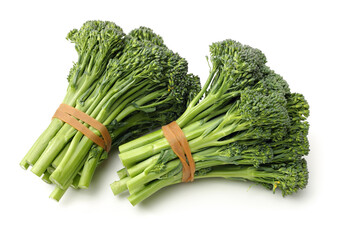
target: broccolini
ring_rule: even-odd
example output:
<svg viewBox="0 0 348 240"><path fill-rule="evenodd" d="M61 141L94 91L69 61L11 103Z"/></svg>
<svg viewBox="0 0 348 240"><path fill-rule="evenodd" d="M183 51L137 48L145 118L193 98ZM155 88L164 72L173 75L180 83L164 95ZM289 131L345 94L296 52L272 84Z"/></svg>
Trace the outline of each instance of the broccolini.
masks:
<svg viewBox="0 0 348 240"><path fill-rule="evenodd" d="M186 136L195 162L195 178L221 177L231 179L235 178L254 181L274 190L277 186L282 190L284 196L306 187L308 174L306 162L303 158L310 151L307 137L309 124L306 120L309 115L309 106L303 95L296 93L291 93L287 82L267 66L265 55L259 50L232 40L226 40L221 42L213 43L210 47L210 61L212 65L208 79L202 89L190 103L185 111L176 121ZM161 129L120 146L120 158L125 167L121 179L111 184L112 191L117 194L128 189L130 194L129 201L135 205L163 187L181 182L182 172L182 164L171 148Z"/></svg>

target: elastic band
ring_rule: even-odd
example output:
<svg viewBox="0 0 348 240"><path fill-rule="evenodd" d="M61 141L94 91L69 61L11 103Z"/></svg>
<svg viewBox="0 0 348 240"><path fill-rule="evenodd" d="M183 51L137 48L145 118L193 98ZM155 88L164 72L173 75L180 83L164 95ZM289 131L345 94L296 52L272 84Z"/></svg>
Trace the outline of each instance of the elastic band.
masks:
<svg viewBox="0 0 348 240"><path fill-rule="evenodd" d="M107 153L111 148L111 137L106 127L101 123L87 114L79 110L68 105L63 103L59 107L52 118L57 118L70 125L83 134L99 146L103 148ZM87 127L77 120L77 119L81 120L94 128L100 132L102 138L97 135Z"/></svg>
<svg viewBox="0 0 348 240"><path fill-rule="evenodd" d="M195 163L192 156L188 141L187 140L182 130L176 122L175 121L167 125L163 126L162 127L163 133L165 137L170 145L173 151L179 158L181 162L183 167L182 176L182 182L187 182L191 181L191 183L194 179L195 167Z"/></svg>

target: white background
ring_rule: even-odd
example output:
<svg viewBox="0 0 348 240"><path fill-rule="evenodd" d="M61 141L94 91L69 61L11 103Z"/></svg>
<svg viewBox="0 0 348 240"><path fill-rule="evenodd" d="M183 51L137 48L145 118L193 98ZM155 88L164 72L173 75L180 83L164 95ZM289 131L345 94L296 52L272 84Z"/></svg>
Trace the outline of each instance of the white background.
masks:
<svg viewBox="0 0 348 240"><path fill-rule="evenodd" d="M348 13L344 1L178 1L58 1L54 3L46 1L0 1L0 55L1 153L0 239L256 239L312 239L319 237L334 239L347 239L347 173L348 163L347 96L348 40L347 33ZM162 190L143 203L133 207L124 196L114 197L109 187L110 183L117 179L116 171L122 167L115 151L98 170L89 190L69 190L59 204L47 197L53 188L43 182L29 171L21 170L19 162L45 127L65 94L67 84L66 77L76 56L73 44L65 40L65 36L71 29L80 27L85 20L112 20L127 32L139 26L148 26L163 37L168 47L178 52L189 61L189 71L199 75L203 83L209 71L205 58L209 53L208 46L213 42L231 38L260 49L266 54L269 66L285 77L293 91L303 93L311 105L310 134L311 154L307 157L310 173L308 188L284 199L278 191L275 195L257 185L249 188L251 184L218 180L202 180L187 184L181 184Z"/></svg>

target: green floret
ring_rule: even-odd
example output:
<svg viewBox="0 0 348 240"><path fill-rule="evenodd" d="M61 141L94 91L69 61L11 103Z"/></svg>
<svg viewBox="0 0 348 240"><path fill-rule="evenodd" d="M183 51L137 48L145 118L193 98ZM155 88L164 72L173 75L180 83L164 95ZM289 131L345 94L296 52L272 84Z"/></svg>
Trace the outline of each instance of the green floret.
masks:
<svg viewBox="0 0 348 240"><path fill-rule="evenodd" d="M274 92L276 92L285 96L288 96L290 93L290 89L288 84L283 78L283 77L276 73L272 70L267 67L265 67L264 78L260 79L259 82L257 82L253 88L254 89L261 91L263 94L268 95Z"/></svg>
<svg viewBox="0 0 348 240"><path fill-rule="evenodd" d="M308 175L307 162L303 159L296 162L290 163L284 164L286 163L280 164L274 164L269 167L261 167L256 170L264 171L271 174L267 175L258 177L255 178L256 182L261 182L266 187L274 191L278 187L282 192L283 196L289 195L296 192L301 189L303 189L307 186L308 182Z"/></svg>
<svg viewBox="0 0 348 240"><path fill-rule="evenodd" d="M138 28L131 31L128 35L128 37L138 39L136 40L145 41L149 41L154 44L159 46L166 47L162 38L162 37L153 32L153 30L149 28L142 26Z"/></svg>
<svg viewBox="0 0 348 240"><path fill-rule="evenodd" d="M274 158L283 160L284 158L290 161L296 160L299 157L303 156L308 155L309 151L309 143L307 138L309 125L307 122L293 122L288 131L287 136L283 140L279 141L271 142L270 144L274 150L274 154L275 154Z"/></svg>
<svg viewBox="0 0 348 240"><path fill-rule="evenodd" d="M239 63L243 63L244 67L255 73L260 72L264 65L267 61L265 55L259 50L251 47L247 45L244 45L239 42L229 39L223 41L214 43L210 45L210 49L211 59L213 65L217 65L224 64L232 58L234 62Z"/></svg>
<svg viewBox="0 0 348 240"><path fill-rule="evenodd" d="M270 163L272 161L273 157L273 149L267 143L263 143L255 145L248 145L250 146L242 145L237 143L233 143L229 148L230 154L231 157L235 157L240 156L242 160L238 161L235 161L236 164L249 164L258 167L262 164ZM237 153L235 150L237 147L242 148L242 151Z"/></svg>
<svg viewBox="0 0 348 240"><path fill-rule="evenodd" d="M220 93L240 90L250 85L251 86L261 78L267 72L264 65L267 61L265 55L259 50L232 40L225 40L225 41L214 43L210 46L211 60L213 68L211 73L215 75L210 88L209 92L216 93Z"/></svg>
<svg viewBox="0 0 348 240"><path fill-rule="evenodd" d="M287 107L289 115L291 119L299 121L307 119L309 115L309 105L308 103L302 94L297 93L293 93L288 96L287 99Z"/></svg>
<svg viewBox="0 0 348 240"><path fill-rule="evenodd" d="M285 96L279 93L274 92L269 95L264 95L259 93L258 91L246 90L241 94L241 98L240 111L243 118L244 119L252 122L250 123L256 126L263 125L270 125L274 127L280 125L284 125L288 126L290 122L287 110L285 107L286 101Z"/></svg>
<svg viewBox="0 0 348 240"><path fill-rule="evenodd" d="M75 44L75 48L78 53L78 59L77 66L74 76L69 78L70 79L69 83L74 87L79 84L78 79L84 74L89 75L95 79L98 79L104 71L109 59L115 57L123 47L123 40L125 35L120 27L113 23L106 21L107 22L99 21L87 21L79 30L75 29L69 32L67 36L68 40Z"/></svg>

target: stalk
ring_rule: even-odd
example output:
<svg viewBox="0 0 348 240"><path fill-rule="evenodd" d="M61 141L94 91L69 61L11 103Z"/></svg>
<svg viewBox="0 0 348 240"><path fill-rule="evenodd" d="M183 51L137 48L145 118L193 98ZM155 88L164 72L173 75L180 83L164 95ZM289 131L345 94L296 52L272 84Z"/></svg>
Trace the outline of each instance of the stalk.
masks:
<svg viewBox="0 0 348 240"><path fill-rule="evenodd" d="M56 183L56 186L54 190L50 195L49 197L59 202L62 197L70 186L77 189L77 183L79 182L80 176L78 173L82 167L82 165L81 163L79 167L75 169L74 173L70 179L69 178L67 182L65 185L59 186Z"/></svg>
<svg viewBox="0 0 348 240"><path fill-rule="evenodd" d="M152 172L145 174L147 173L143 172L140 174L134 177L133 177L127 181L127 187L131 194L135 192L140 188L141 188L146 184L151 181L155 179L157 179L173 170L178 167L181 163L180 160L174 160L176 161L171 161L168 163L167 164L165 170L160 172Z"/></svg>
<svg viewBox="0 0 348 240"><path fill-rule="evenodd" d="M181 182L181 176L179 175L174 176L176 177L166 179L164 180L155 181L149 184L142 190L136 193L129 196L128 199L133 206L144 200L154 194L154 193L167 186L179 183Z"/></svg>
<svg viewBox="0 0 348 240"><path fill-rule="evenodd" d="M50 174L47 170L42 177L42 180L47 183L49 184L53 183L49 180Z"/></svg>
<svg viewBox="0 0 348 240"><path fill-rule="evenodd" d="M55 201L59 202L63 195L64 195L68 188L64 189L62 189L57 186L56 186L54 190L52 192L49 197L52 199L57 200Z"/></svg>
<svg viewBox="0 0 348 240"><path fill-rule="evenodd" d="M81 177L78 183L78 187L80 188L87 189L89 186L95 171L98 163L100 160L101 156L104 151L104 149L98 146L99 147L94 148L90 153L89 156L84 164L83 171L82 169Z"/></svg>
<svg viewBox="0 0 348 240"><path fill-rule="evenodd" d="M74 177L73 181L70 186L75 189L79 189L79 184L81 177L81 176L82 175L78 174Z"/></svg>
<svg viewBox="0 0 348 240"><path fill-rule="evenodd" d="M123 192L127 190L127 183L130 178L131 177L125 177L121 179L121 180L113 182L110 186L114 195L116 195Z"/></svg>
<svg viewBox="0 0 348 240"><path fill-rule="evenodd" d="M117 171L118 177L121 179L126 178L128 175L128 173L126 169L124 168L120 169L122 170Z"/></svg>
<svg viewBox="0 0 348 240"><path fill-rule="evenodd" d="M70 146L70 143L68 143L64 148L58 155L52 163L52 166L56 168L57 168L61 161L62 161Z"/></svg>
<svg viewBox="0 0 348 240"><path fill-rule="evenodd" d="M93 143L91 140L86 137L83 137L82 133L78 132L75 136L67 153L61 163L54 172L50 175L50 180L60 187L62 188L63 186L68 184L69 179L71 179L79 165L83 166L83 160L87 154Z"/></svg>

